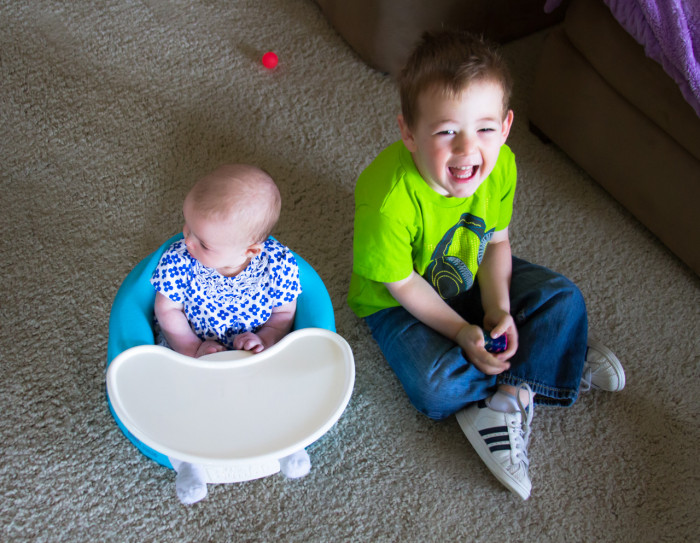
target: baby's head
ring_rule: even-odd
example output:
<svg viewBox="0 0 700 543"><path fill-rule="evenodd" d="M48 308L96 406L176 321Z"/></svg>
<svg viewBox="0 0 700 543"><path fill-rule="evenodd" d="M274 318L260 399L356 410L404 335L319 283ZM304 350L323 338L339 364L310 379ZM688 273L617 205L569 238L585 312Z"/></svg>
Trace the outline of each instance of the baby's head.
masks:
<svg viewBox="0 0 700 543"><path fill-rule="evenodd" d="M399 86L402 110L398 120L404 144L411 153L416 167L424 181L435 191L443 196L463 198L471 197L492 172L497 162L501 148L508 136L514 115L508 106L511 92L511 81L506 64L497 51L481 39L466 33L442 32L425 35L409 58L399 77Z"/></svg>
<svg viewBox="0 0 700 543"><path fill-rule="evenodd" d="M263 244L279 219L281 204L280 193L272 178L265 172L257 167L242 164L222 165L197 182L186 196L183 208L185 223L183 230L187 247L191 255L207 267L214 268L223 275L236 275L245 268L252 258L261 252Z"/></svg>

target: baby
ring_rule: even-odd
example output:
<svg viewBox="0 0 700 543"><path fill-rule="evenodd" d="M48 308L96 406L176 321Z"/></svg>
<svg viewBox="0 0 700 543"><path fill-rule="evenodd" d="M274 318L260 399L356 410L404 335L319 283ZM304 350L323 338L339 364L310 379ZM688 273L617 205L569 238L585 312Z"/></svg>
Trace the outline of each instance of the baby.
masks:
<svg viewBox="0 0 700 543"><path fill-rule="evenodd" d="M185 222L183 230L184 240L175 242L164 254L151 280L156 291L155 314L162 339L175 351L193 357L198 357L227 349L243 349L257 353L279 341L292 327L300 288L296 262L290 250L268 236L280 215L281 199L278 189L271 177L258 168L246 165L224 165L198 181L185 198L183 213Z"/></svg>
<svg viewBox="0 0 700 543"><path fill-rule="evenodd" d="M164 253L151 279L152 284L156 291L155 314L159 343L187 356L198 357L230 349L243 350L258 353L276 343L292 329L298 298L301 291L297 264L291 250L268 236L279 218L281 203L280 193L272 178L265 172L253 166L237 164L222 166L196 183L186 197L183 205L184 225L184 240L175 241ZM170 459L177 473L176 488L178 496L183 503L190 504L203 499L207 494L205 473L201 466ZM282 471L289 477L299 477L307 474L311 466L308 455L304 449L280 461Z"/></svg>

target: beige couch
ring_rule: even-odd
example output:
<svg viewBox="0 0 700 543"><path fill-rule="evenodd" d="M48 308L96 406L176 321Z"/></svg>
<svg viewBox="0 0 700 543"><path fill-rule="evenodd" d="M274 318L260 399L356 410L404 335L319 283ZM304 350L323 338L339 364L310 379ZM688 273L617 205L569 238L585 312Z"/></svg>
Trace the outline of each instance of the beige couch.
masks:
<svg viewBox="0 0 700 543"><path fill-rule="evenodd" d="M573 0L567 10L564 24L549 34L537 72L530 114L531 123L555 143L655 234L670 249L700 276L700 119L681 93L675 81L664 72L660 65L646 56L642 47L620 26L602 0Z"/></svg>

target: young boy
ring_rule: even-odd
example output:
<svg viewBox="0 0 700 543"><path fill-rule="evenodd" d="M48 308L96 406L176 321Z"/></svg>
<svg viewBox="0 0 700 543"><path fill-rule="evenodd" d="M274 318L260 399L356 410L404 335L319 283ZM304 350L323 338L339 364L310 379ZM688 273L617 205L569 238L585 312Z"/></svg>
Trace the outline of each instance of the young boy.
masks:
<svg viewBox="0 0 700 543"><path fill-rule="evenodd" d="M587 315L582 295L576 286L563 276L511 256L508 230L516 182L514 153L505 145L515 114L509 108L511 81L503 59L487 43L467 34L445 32L425 35L399 77L401 111L398 120L402 140L386 148L362 173L357 181L353 271L348 300L356 315L363 317L414 406L432 419L442 419L454 414L472 446L499 481L524 499L530 496L527 449L534 403L569 406L576 400L584 369L593 387L619 391L624 385L624 372L617 358L602 345L587 343ZM498 354L486 351L486 339L505 336L507 348Z"/></svg>

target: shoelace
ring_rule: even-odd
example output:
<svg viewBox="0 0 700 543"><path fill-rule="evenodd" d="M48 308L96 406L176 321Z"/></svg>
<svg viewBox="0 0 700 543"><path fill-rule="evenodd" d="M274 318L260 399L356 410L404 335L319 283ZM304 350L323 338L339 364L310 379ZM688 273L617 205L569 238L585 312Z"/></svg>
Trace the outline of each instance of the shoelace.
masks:
<svg viewBox="0 0 700 543"><path fill-rule="evenodd" d="M523 382L518 387L516 391L516 396L521 415L521 427L515 438L514 446L518 452L517 457L529 467L529 459L527 455L527 451L531 430L531 423L534 413L533 392L531 388L528 384ZM527 390L528 396L528 407L525 407L521 401L520 396L521 389Z"/></svg>

